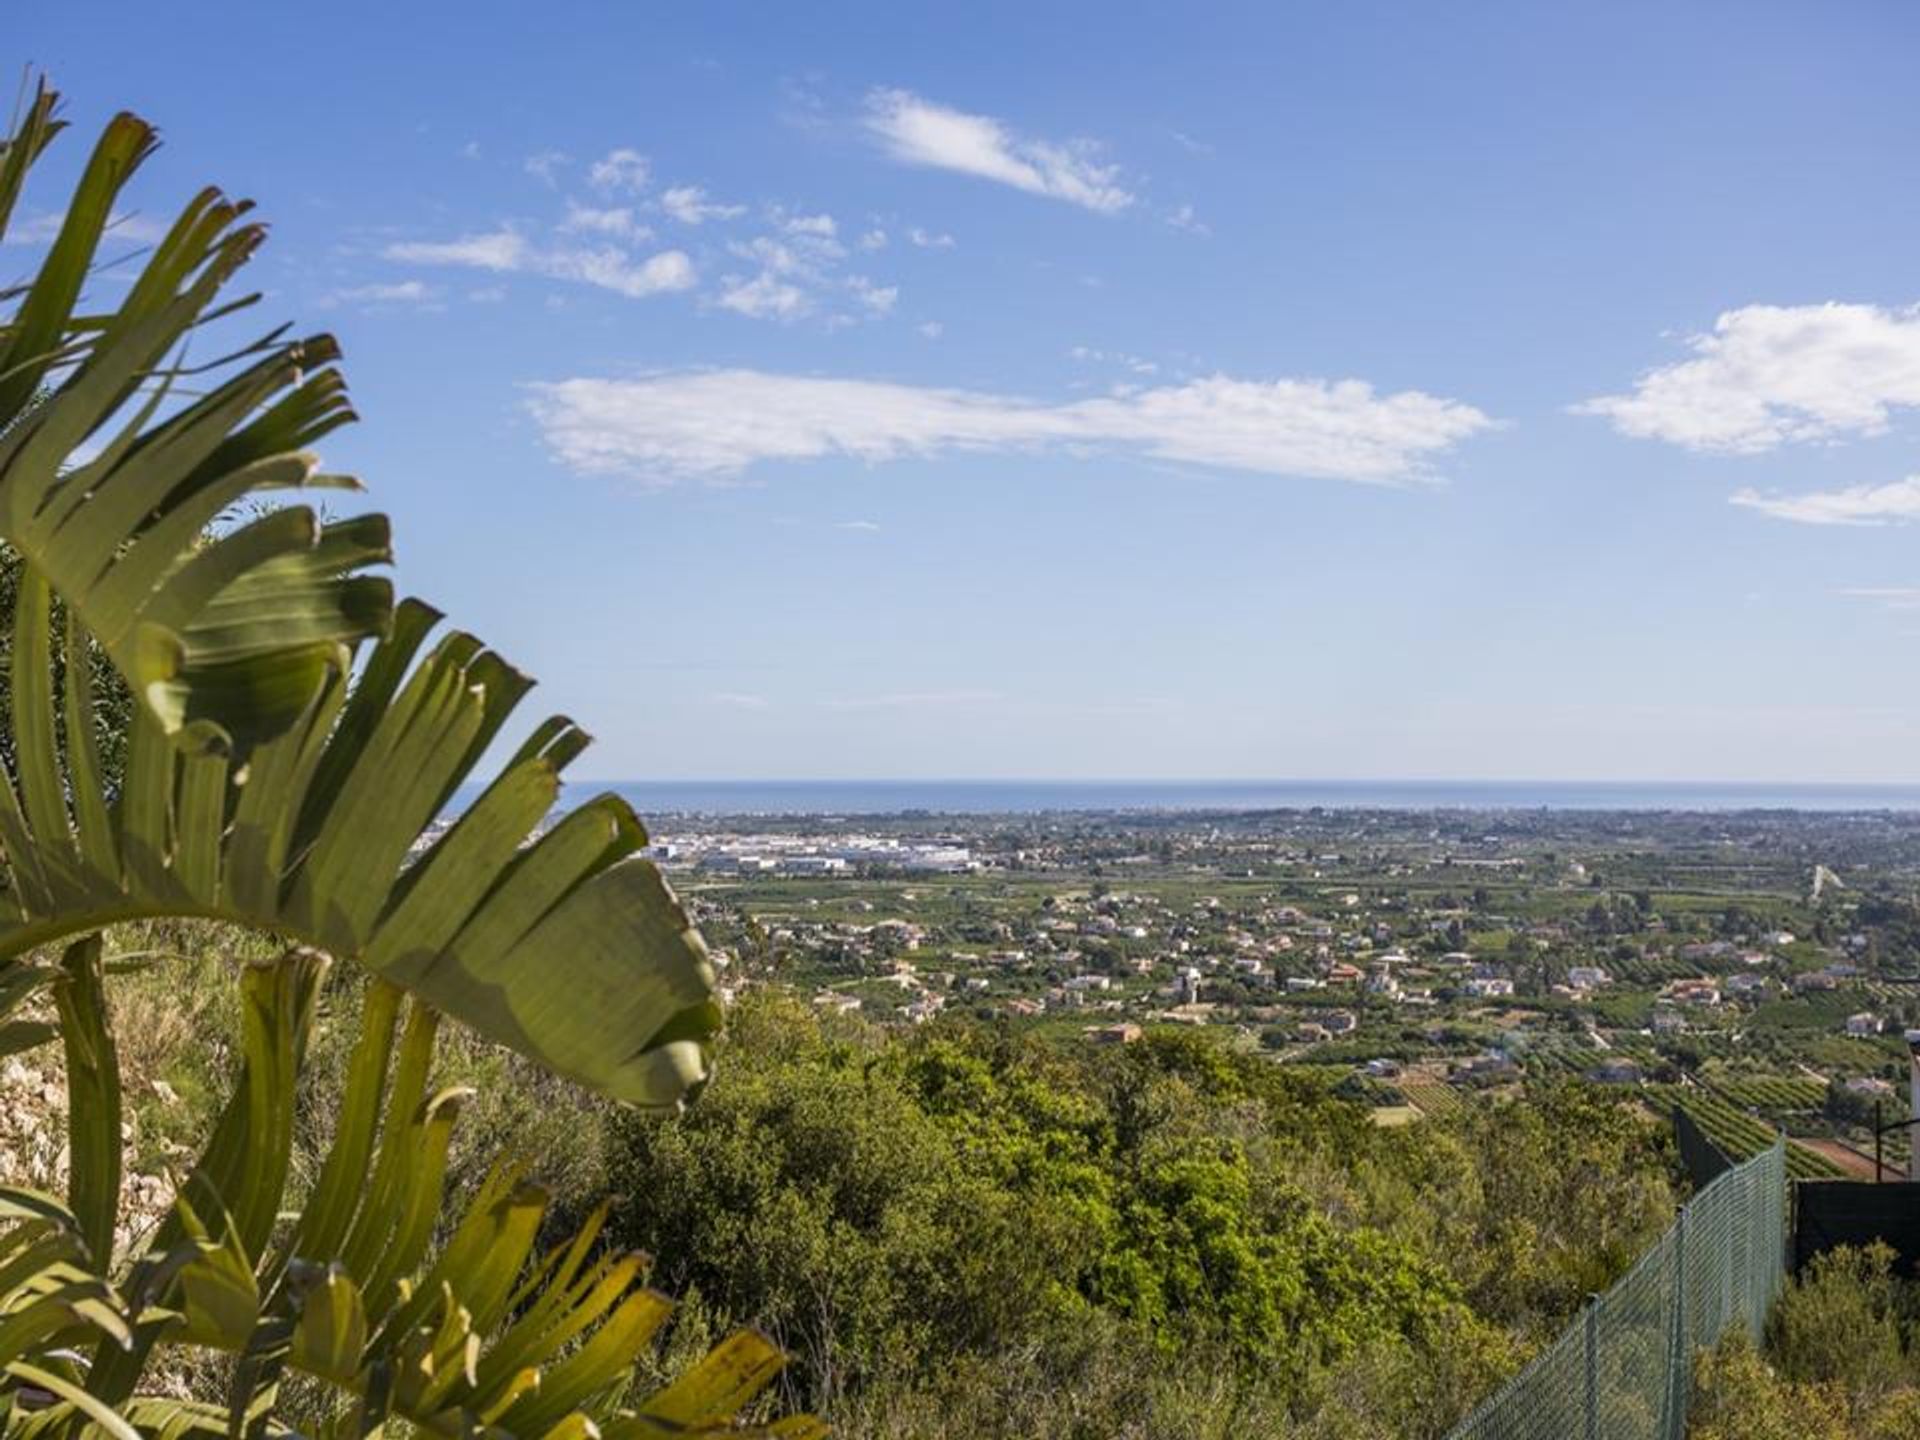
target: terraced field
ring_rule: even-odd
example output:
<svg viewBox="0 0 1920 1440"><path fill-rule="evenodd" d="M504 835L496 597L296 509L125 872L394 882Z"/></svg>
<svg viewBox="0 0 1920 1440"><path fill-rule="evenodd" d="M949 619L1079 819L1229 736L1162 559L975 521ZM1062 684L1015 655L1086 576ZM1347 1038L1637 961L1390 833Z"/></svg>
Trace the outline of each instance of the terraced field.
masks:
<svg viewBox="0 0 1920 1440"><path fill-rule="evenodd" d="M1777 1131L1771 1125L1719 1096L1695 1086L1649 1085L1644 1091L1648 1105L1663 1117L1670 1117L1675 1105L1682 1105L1708 1137L1730 1157L1742 1161L1772 1145ZM1824 1155L1789 1141L1787 1149L1787 1171L1795 1178L1842 1178L1848 1172Z"/></svg>
<svg viewBox="0 0 1920 1440"><path fill-rule="evenodd" d="M1712 1088L1734 1104L1750 1109L1757 1109L1773 1113L1819 1111L1825 1104L1826 1088L1822 1082L1808 1077L1761 1077L1712 1081Z"/></svg>
<svg viewBox="0 0 1920 1440"><path fill-rule="evenodd" d="M1441 1116L1460 1109L1466 1103L1455 1088L1443 1082L1430 1080L1403 1080L1397 1086L1406 1101L1430 1116Z"/></svg>

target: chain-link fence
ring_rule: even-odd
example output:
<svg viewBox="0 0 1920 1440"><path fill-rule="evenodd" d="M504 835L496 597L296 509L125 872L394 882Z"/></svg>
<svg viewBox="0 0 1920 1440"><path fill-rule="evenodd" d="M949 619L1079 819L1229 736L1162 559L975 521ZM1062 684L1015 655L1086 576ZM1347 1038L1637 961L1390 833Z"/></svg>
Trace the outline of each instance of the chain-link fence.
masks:
<svg viewBox="0 0 1920 1440"><path fill-rule="evenodd" d="M1784 1277L1786 1188L1785 1146L1778 1140L1772 1148L1723 1173L1684 1206L1677 1221L1613 1288L1591 1302L1579 1320L1453 1431L1448 1440L1683 1440L1692 1357L1739 1323L1758 1336Z"/></svg>

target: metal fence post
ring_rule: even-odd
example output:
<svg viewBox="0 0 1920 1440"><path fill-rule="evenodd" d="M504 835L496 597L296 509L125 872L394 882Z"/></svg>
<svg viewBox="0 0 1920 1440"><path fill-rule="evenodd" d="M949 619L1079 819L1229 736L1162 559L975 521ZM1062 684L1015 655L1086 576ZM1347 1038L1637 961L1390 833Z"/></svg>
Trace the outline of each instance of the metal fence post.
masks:
<svg viewBox="0 0 1920 1440"><path fill-rule="evenodd" d="M1589 1295L1585 1316L1585 1440L1599 1440L1598 1353L1598 1307L1599 1297L1596 1293Z"/></svg>
<svg viewBox="0 0 1920 1440"><path fill-rule="evenodd" d="M1546 1349L1449 1433L1449 1440L1620 1440L1613 1432L1629 1427L1640 1440L1683 1440L1690 1405L1692 1360L1697 1350L1713 1346L1738 1322L1761 1330L1788 1265L1793 1193L1783 1143L1716 1178L1677 1213L1673 1227L1658 1243L1662 1255L1641 1257L1647 1268L1629 1288L1589 1295L1583 1314ZM1659 1382L1652 1344L1662 1302L1669 1308L1664 1396L1652 1394ZM1648 1294L1656 1264L1674 1266L1663 1297ZM1695 1287L1689 1272L1697 1251L1701 1284ZM1605 1343L1607 1374L1600 1373Z"/></svg>
<svg viewBox="0 0 1920 1440"><path fill-rule="evenodd" d="M1692 1339L1688 1322L1687 1277L1687 1235L1688 1207L1684 1205L1679 1209L1674 1234L1675 1277L1673 1288L1673 1343L1670 1359L1670 1393L1668 1434L1669 1440L1684 1440L1689 1399Z"/></svg>

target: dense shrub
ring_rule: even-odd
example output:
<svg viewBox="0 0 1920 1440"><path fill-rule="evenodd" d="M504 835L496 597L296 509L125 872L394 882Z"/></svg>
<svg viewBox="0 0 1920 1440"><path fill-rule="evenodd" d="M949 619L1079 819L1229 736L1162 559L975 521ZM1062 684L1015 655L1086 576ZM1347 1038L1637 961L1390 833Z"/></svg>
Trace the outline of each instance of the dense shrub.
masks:
<svg viewBox="0 0 1920 1440"><path fill-rule="evenodd" d="M719 1077L688 1114L669 1121L621 1116L611 1124L606 1172L630 1201L616 1220L623 1241L671 1258L662 1283L698 1293L716 1323L756 1322L796 1353L794 1400L857 1422L852 1434L945 1434L936 1418L963 1404L974 1434L1076 1433L1177 1434L1170 1417L1204 1388L1212 1417L1260 1415L1266 1434L1434 1435L1518 1359L1517 1336L1545 1335L1592 1286L1605 1283L1669 1220L1672 1202L1658 1130L1606 1095L1555 1088L1491 1117L1384 1132L1320 1078L1185 1030L1110 1049L1025 1037L970 1022L893 1035L856 1022L820 1020L795 1003L762 997L739 1007Z"/></svg>
<svg viewBox="0 0 1920 1440"><path fill-rule="evenodd" d="M821 1408L843 1436L909 1440L953 1433L957 1416L974 1436L1300 1437L1340 1440L1434 1437L1563 1324L1588 1291L1608 1284L1670 1220L1674 1200L1665 1132L1619 1094L1570 1082L1389 1131L1334 1092L1328 1076L1229 1045L1217 1032L1173 1030L1113 1048L968 1021L893 1032L757 993L735 1008L717 1079L683 1116L666 1121L622 1114L494 1047L451 1033L442 1052L442 1082L476 1085L453 1163L469 1184L479 1159L504 1146L523 1152L555 1195L556 1232L609 1190L623 1196L612 1238L661 1257L653 1282L686 1297L672 1336L642 1383L670 1374L736 1323L761 1324L795 1354L784 1403ZM167 952L170 960L115 987L135 1038L134 1149L162 1164L173 1137L202 1129L218 1106L237 1019L227 967L246 950L230 931L168 923L129 928L116 948ZM301 1155L318 1155L331 1135L333 1086L358 987L341 984L325 997L340 1022L322 1027L301 1119Z"/></svg>

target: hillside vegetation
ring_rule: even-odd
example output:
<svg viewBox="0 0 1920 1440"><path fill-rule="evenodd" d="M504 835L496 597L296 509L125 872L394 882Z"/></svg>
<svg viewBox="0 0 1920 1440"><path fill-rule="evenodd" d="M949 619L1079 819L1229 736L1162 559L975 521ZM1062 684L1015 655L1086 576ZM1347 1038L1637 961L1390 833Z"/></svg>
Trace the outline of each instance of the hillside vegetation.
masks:
<svg viewBox="0 0 1920 1440"><path fill-rule="evenodd" d="M951 1435L956 1414L974 1435L1434 1437L1608 1282L1669 1222L1676 1199L1665 1132L1630 1102L1579 1083L1540 1084L1515 1103L1475 1103L1419 1126L1387 1130L1313 1074L1192 1029L1153 1031L1134 1045L1092 1046L962 1020L891 1032L758 993L734 1009L713 1082L686 1114L665 1120L617 1110L497 1049L463 1037L451 1046L444 1081L477 1085L454 1162L461 1185L500 1147L525 1152L558 1195L551 1225L572 1226L606 1190L621 1196L613 1238L657 1256L654 1283L687 1299L648 1384L736 1324L761 1325L794 1355L779 1405L813 1408L849 1437ZM114 936L120 950L167 952L150 969L117 978L112 998L128 1040L131 1173L162 1176L197 1144L218 1103L239 1017L229 970L244 941L203 927L158 923ZM321 1153L360 984L343 975L328 988L302 1123L301 1156ZM7 1099L58 1101L50 1047L11 1062ZM7 1139L0 1164L54 1171L60 1158Z"/></svg>

